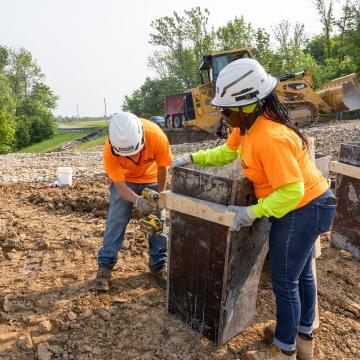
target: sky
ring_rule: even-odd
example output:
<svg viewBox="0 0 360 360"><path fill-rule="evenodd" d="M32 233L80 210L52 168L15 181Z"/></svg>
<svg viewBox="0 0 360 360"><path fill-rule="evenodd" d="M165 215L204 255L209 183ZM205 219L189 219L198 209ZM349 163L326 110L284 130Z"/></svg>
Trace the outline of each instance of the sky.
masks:
<svg viewBox="0 0 360 360"><path fill-rule="evenodd" d="M238 16L243 15L246 22L250 22L254 28L265 28L270 34L273 26L286 19L292 22L304 22L306 33L313 35L321 32L321 24L312 0L268 0L224 0L220 1L190 0L173 1L169 0L13 0L0 0L1 8L0 35L0 45L18 49L22 47L29 51L40 67L45 76L45 81L59 98L55 115L70 116L77 115L77 109L80 116L103 116L105 112L104 99L106 99L107 114L121 111L121 106L125 95L129 95L141 86L147 77L153 77L154 73L147 65L147 58L154 52L155 47L149 44L150 23L157 18L172 15L173 11L183 15L183 11L199 6L202 10L206 8L210 11L209 24L216 29Z"/></svg>

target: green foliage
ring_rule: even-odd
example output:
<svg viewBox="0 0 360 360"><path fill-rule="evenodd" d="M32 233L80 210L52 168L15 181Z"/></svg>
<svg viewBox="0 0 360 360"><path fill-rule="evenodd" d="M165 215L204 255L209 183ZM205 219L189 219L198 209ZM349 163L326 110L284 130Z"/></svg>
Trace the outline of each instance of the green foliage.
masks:
<svg viewBox="0 0 360 360"><path fill-rule="evenodd" d="M0 73L0 154L10 152L12 147L12 143L14 139L15 131L15 124L14 117L15 111L15 103L11 95L11 91L9 82L5 75Z"/></svg>
<svg viewBox="0 0 360 360"><path fill-rule="evenodd" d="M254 42L255 36L255 32L251 24L245 22L245 21L242 15L239 19L237 16L234 20L230 21L224 26L220 27L216 32L217 44L217 49L222 50L229 50L246 47L252 46Z"/></svg>
<svg viewBox="0 0 360 360"><path fill-rule="evenodd" d="M9 58L9 54L7 48L0 45L0 71L1 73L4 69L6 65L8 65Z"/></svg>
<svg viewBox="0 0 360 360"><path fill-rule="evenodd" d="M184 12L185 16L180 16L178 13L174 12L172 17L166 16L155 20L150 24L154 31L150 36L150 44L161 47L162 51L155 52L153 56L149 58L149 65L155 69L161 77L166 77L170 79L176 78L182 88L187 89L197 85L199 80L198 75L198 65L201 55L212 51L214 38L213 31L208 29L208 19L209 13L207 9L203 11L198 7Z"/></svg>
<svg viewBox="0 0 360 360"><path fill-rule="evenodd" d="M254 48L253 52L252 52L254 56L269 72L273 74L277 74L281 72L282 63L280 57L275 54L271 47L271 41L270 34L263 29L259 28L255 33L254 42Z"/></svg>
<svg viewBox="0 0 360 360"><path fill-rule="evenodd" d="M17 116L16 123L16 129L15 136L14 149L20 149L29 145L32 143L30 130L31 128L31 121L28 117L23 115L24 116Z"/></svg>
<svg viewBox="0 0 360 360"><path fill-rule="evenodd" d="M44 84L40 84L38 83L33 86L29 95L26 96L19 104L16 111L18 127L16 131L15 142L15 148L18 149L51 137L54 135L55 125L55 121L50 109L55 107L57 97L55 97L49 87Z"/></svg>
<svg viewBox="0 0 360 360"><path fill-rule="evenodd" d="M10 152L12 150L21 148L50 137L54 135L54 118L51 112L56 106L57 98L49 87L43 82L44 76L41 72L41 69L33 59L31 53L24 49L21 49L17 51L0 46L0 153Z"/></svg>
<svg viewBox="0 0 360 360"><path fill-rule="evenodd" d="M9 55L9 64L7 67L6 72L8 76L10 81L13 94L17 102L21 102L26 96L30 94L32 87L37 83L41 83L45 76L41 73L41 69L33 59L31 53L22 48L18 51L10 50Z"/></svg>
<svg viewBox="0 0 360 360"><path fill-rule="evenodd" d="M163 114L163 101L166 96L172 94L177 94L183 91L178 79L174 78L153 79L147 78L144 83L139 89L135 90L131 96L126 96L122 105L123 110L131 112L138 116L148 118L153 115Z"/></svg>
<svg viewBox="0 0 360 360"><path fill-rule="evenodd" d="M331 58L331 48L332 50L331 37L335 22L333 11L333 0L325 1L327 0L315 0L314 2L322 23L323 27L323 33L322 35L324 40L325 48L325 58Z"/></svg>

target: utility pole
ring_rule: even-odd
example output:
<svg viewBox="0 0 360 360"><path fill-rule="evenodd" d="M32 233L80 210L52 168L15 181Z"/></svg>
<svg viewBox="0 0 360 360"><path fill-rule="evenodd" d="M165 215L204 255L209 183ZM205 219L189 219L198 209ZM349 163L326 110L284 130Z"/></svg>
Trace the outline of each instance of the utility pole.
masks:
<svg viewBox="0 0 360 360"><path fill-rule="evenodd" d="M106 98L104 98L104 102L105 114L105 119L107 123L107 111L106 102Z"/></svg>
<svg viewBox="0 0 360 360"><path fill-rule="evenodd" d="M78 122L80 122L79 113L79 104L77 104L77 112Z"/></svg>

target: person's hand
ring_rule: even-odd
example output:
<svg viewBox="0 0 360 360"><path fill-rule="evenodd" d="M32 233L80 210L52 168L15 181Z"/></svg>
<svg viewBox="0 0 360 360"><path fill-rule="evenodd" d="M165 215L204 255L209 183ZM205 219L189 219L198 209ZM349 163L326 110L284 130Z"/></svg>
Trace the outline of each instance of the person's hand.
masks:
<svg viewBox="0 0 360 360"><path fill-rule="evenodd" d="M239 206L232 205L228 206L228 208L236 213L235 219L233 224L230 229L232 231L239 231L241 227L246 227L251 226L255 219L256 219L256 215L252 212L251 206L244 207L246 206Z"/></svg>
<svg viewBox="0 0 360 360"><path fill-rule="evenodd" d="M170 166L169 168L172 169L175 167L179 167L192 163L192 159L191 154L185 154L180 157L174 160Z"/></svg>
<svg viewBox="0 0 360 360"><path fill-rule="evenodd" d="M142 196L138 196L135 201L134 206L139 209L139 210L142 214L147 215L155 212L156 210L156 204L146 199Z"/></svg>

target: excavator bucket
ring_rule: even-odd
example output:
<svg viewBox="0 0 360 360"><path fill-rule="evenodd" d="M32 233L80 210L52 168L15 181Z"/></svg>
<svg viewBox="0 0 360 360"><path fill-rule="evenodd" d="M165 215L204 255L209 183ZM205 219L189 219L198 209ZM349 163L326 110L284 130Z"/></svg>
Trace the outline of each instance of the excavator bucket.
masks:
<svg viewBox="0 0 360 360"><path fill-rule="evenodd" d="M315 91L328 105L332 107L333 112L344 112L356 110L360 109L360 86L355 74L350 74L328 82Z"/></svg>

